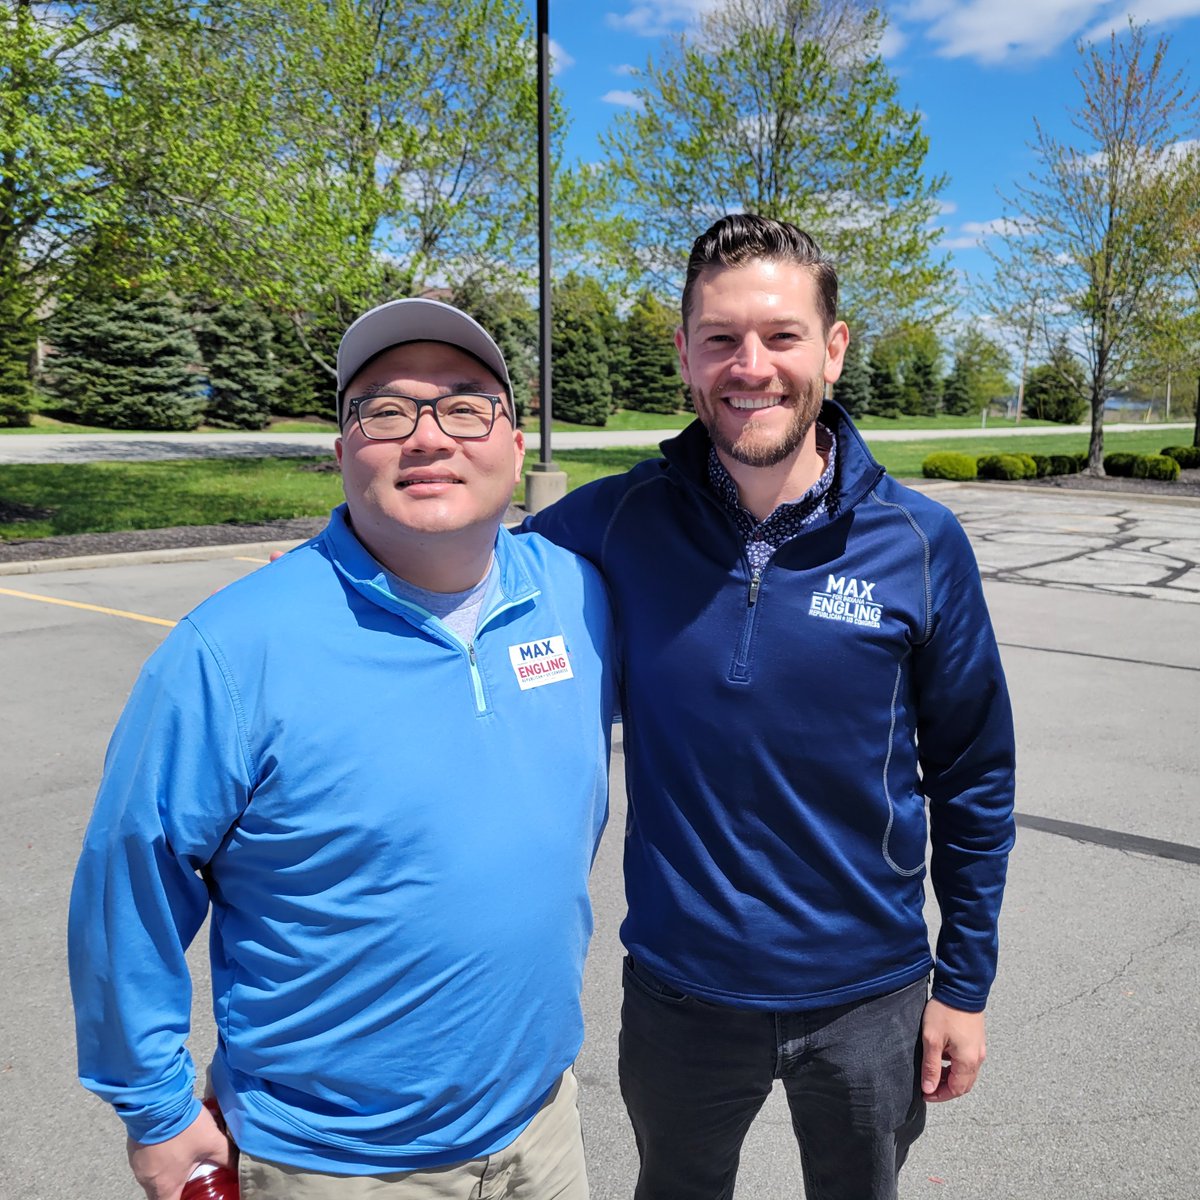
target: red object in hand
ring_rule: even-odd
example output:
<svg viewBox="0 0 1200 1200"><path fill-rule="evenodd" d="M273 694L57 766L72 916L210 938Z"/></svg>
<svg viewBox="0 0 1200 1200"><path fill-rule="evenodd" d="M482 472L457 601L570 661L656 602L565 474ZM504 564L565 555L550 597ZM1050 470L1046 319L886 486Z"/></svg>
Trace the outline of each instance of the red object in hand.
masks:
<svg viewBox="0 0 1200 1200"><path fill-rule="evenodd" d="M238 1176L236 1169L231 1167L223 1167L210 1163L203 1163L195 1169L182 1190L181 1200L240 1200ZM225 1125L216 1099L210 1097L203 1101L205 1107L209 1109L222 1132L225 1132Z"/></svg>

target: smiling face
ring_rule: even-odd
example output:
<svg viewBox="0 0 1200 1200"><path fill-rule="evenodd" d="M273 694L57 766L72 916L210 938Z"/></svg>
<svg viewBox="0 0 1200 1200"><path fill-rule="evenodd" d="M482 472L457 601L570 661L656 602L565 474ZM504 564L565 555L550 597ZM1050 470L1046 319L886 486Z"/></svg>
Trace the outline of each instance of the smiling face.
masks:
<svg viewBox="0 0 1200 1200"><path fill-rule="evenodd" d="M448 564L469 563L483 555L481 573L460 586L471 587L486 569L496 533L519 479L524 455L523 435L511 423L507 398L487 439L459 441L441 431L428 408L421 409L415 432L402 441L371 441L364 436L354 416L349 416L335 445L352 524L360 540L383 565L419 586L431 586L421 580L443 575L437 556L449 553ZM462 391L504 395L503 385L486 367L459 349L442 343L416 342L394 347L369 362L346 387L347 402L382 390L424 399ZM461 590L454 585L431 588L444 591Z"/></svg>
<svg viewBox="0 0 1200 1200"><path fill-rule="evenodd" d="M810 435L821 406L825 386L839 377L849 332L843 322L835 322L828 331L823 327L811 268L791 262L755 259L740 267L707 269L697 278L686 326L675 335L683 378L690 388L693 404L726 466L776 467L809 453L815 455L815 441Z"/></svg>

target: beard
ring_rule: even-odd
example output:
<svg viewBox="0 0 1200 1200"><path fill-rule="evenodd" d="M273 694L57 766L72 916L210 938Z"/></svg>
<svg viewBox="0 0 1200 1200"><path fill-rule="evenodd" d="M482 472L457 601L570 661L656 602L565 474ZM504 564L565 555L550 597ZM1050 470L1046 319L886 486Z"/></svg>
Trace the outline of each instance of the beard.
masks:
<svg viewBox="0 0 1200 1200"><path fill-rule="evenodd" d="M755 428L755 421L745 423L736 438L731 438L722 428L718 416L722 400L694 386L690 388L693 404L715 447L734 461L748 466L764 468L776 466L792 456L803 443L816 421L823 403L824 383L811 379L786 393L785 401L792 405L789 423L777 434Z"/></svg>

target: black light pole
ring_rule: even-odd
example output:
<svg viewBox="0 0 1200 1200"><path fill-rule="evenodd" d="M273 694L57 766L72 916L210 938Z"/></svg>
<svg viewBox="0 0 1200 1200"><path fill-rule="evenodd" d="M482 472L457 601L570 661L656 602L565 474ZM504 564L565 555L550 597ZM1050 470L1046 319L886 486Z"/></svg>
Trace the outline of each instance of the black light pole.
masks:
<svg viewBox="0 0 1200 1200"><path fill-rule="evenodd" d="M540 441L539 460L526 475L526 509L532 514L547 506L566 493L566 477L553 466L551 455L552 390L551 365L551 232L550 199L551 177L550 141L550 60L548 22L549 0L537 0L536 15L538 69L538 171L540 355L539 364L540 386Z"/></svg>

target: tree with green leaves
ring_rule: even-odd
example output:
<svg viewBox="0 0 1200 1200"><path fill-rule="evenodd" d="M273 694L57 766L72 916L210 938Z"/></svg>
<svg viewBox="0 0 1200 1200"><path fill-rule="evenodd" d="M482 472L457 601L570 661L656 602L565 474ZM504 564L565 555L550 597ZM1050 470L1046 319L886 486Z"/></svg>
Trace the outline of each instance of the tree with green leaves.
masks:
<svg viewBox="0 0 1200 1200"><path fill-rule="evenodd" d="M844 357L841 375L833 387L833 398L853 417L863 415L872 410L871 370L866 357L862 341L852 334Z"/></svg>
<svg viewBox="0 0 1200 1200"><path fill-rule="evenodd" d="M951 370L943 382L942 407L948 415L960 416L969 414L972 410L972 398L967 366L961 355L956 355Z"/></svg>
<svg viewBox="0 0 1200 1200"><path fill-rule="evenodd" d="M7 288L0 280L0 426L23 426L29 424L35 397L32 381L32 364L36 349L37 333L28 304L11 277Z"/></svg>
<svg viewBox="0 0 1200 1200"><path fill-rule="evenodd" d="M1068 331L1086 372L1091 416L1089 471L1103 475L1103 408L1135 351L1139 312L1156 307L1172 271L1178 240L1174 199L1174 158L1179 144L1194 134L1197 94L1167 62L1169 39L1148 43L1144 28L1133 25L1123 34L1113 33L1106 43L1079 47L1081 103L1071 116L1079 140L1069 144L1052 136L1037 122L1034 148L1040 164L1010 203L1009 230L1003 241L1005 252L1023 265L1019 274L1040 297L1039 325L1048 347Z"/></svg>
<svg viewBox="0 0 1200 1200"><path fill-rule="evenodd" d="M868 363L868 368L872 400L871 414L887 418L895 418L901 415L901 404L902 388L893 357L882 343L877 343L872 349Z"/></svg>
<svg viewBox="0 0 1200 1200"><path fill-rule="evenodd" d="M637 298L625 320L623 341L628 351L628 368L616 400L620 407L640 411L669 414L678 412L686 403L686 395L682 383L673 338L678 319L674 309L645 289Z"/></svg>
<svg viewBox="0 0 1200 1200"><path fill-rule="evenodd" d="M539 325L537 312L521 292L511 287L490 288L473 278L461 284L453 294L451 302L476 319L493 337L505 358L514 391L514 402L519 419L527 411L536 385L539 367Z"/></svg>
<svg viewBox="0 0 1200 1200"><path fill-rule="evenodd" d="M285 311L268 308L263 310L272 327L272 341L280 383L272 402L272 414L276 416L336 420L335 405L336 383L324 367L315 361L308 348L301 339L292 315ZM331 329L328 335L331 339L336 331Z"/></svg>
<svg viewBox="0 0 1200 1200"><path fill-rule="evenodd" d="M946 181L926 173L927 142L918 113L900 104L897 85L878 52L886 22L880 10L856 0L722 0L705 11L696 36L678 37L631 81L639 106L620 113L602 140L625 222L625 245L636 246L630 269L639 278L677 285L692 237L729 212L749 211L792 222L812 233L838 264L847 306L859 328L878 328L884 320L933 306L948 284L948 266L936 251L938 194Z"/></svg>
<svg viewBox="0 0 1200 1200"><path fill-rule="evenodd" d="M247 299L290 316L304 352L330 377L339 333L360 311L382 300L485 273L520 283L530 276L536 249L536 70L528 7L516 0L211 0L184 6L172 0L108 0L50 5L21 0L0 13L0 285L13 261L40 291L29 299L34 312L47 292L58 298L111 286L166 286L180 293ZM555 153L555 243L566 252L594 238L598 169L571 168ZM555 93L552 116L557 149L565 122Z"/></svg>
<svg viewBox="0 0 1200 1200"><path fill-rule="evenodd" d="M1033 368L1028 374L1025 391L1025 405L1027 413L1038 419L1074 425L1082 420L1088 409L1088 382L1083 365L1071 351L1064 340L1060 340L1052 349L1050 360Z"/></svg>
<svg viewBox="0 0 1200 1200"><path fill-rule="evenodd" d="M924 341L915 344L905 364L901 401L902 411L909 415L928 416L936 415L941 401L941 375L936 350Z"/></svg>
<svg viewBox="0 0 1200 1200"><path fill-rule="evenodd" d="M50 341L54 349L45 366L45 385L61 414L81 423L116 429L155 430L188 430L200 423L204 405L204 380L200 349L187 317L176 299L159 291L121 291L113 295L83 297L59 310L49 328Z"/></svg>
<svg viewBox="0 0 1200 1200"><path fill-rule="evenodd" d="M105 99L72 65L72 56L83 53L90 34L65 5L55 12L30 0L14 0L0 8L0 296L0 425L27 425L34 397L29 368L36 333L34 316L77 251L81 228L104 211L106 180L96 177L90 161L91 125Z"/></svg>
<svg viewBox="0 0 1200 1200"><path fill-rule="evenodd" d="M536 259L536 73L528 5L513 0L230 0L194 8L203 27L197 40L161 39L148 49L147 83L176 80L183 65L202 53L205 69L195 75L212 102L206 110L186 106L188 140L199 147L224 147L229 136L247 138L255 153L232 150L233 168L221 177L208 168L207 149L197 188L174 169L172 197L155 194L154 204L169 211L183 234L172 265L209 295L228 290L290 312L310 356L332 375L337 331L377 302L479 277L500 288L527 282ZM555 174L556 245L565 252L588 227L578 217L592 172L567 169L558 153ZM551 99L556 147L564 126L556 92Z"/></svg>
<svg viewBox="0 0 1200 1200"><path fill-rule="evenodd" d="M950 378L958 377L962 381L954 386L965 388L965 407L961 407L962 400L951 400L948 390L944 392L943 405L946 412L955 412L959 415L981 411L994 400L1011 394L1010 374L1012 363L1009 353L997 340L973 324L965 328L954 340L954 364Z"/></svg>
<svg viewBox="0 0 1200 1200"><path fill-rule="evenodd" d="M200 313L195 323L195 332L208 380L208 393L204 403L203 420L207 424L222 428L260 429L266 426L282 383L274 347L274 336L270 322L257 307L245 301L230 302L212 307Z"/></svg>
<svg viewBox="0 0 1200 1200"><path fill-rule="evenodd" d="M565 421L603 427L614 404L608 367L609 343L606 333L609 318L603 307L604 294L595 280L570 272L552 291L554 322L551 363L552 379L552 412L555 417Z"/></svg>

